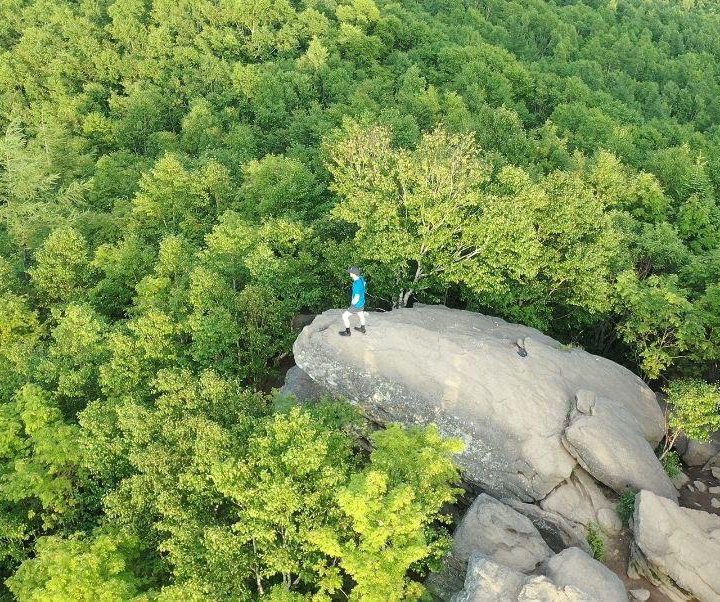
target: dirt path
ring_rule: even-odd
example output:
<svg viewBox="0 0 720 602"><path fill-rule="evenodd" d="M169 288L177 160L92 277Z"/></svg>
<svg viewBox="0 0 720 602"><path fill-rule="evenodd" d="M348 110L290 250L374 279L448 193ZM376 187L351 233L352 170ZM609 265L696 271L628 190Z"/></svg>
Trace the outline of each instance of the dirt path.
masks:
<svg viewBox="0 0 720 602"><path fill-rule="evenodd" d="M647 589L650 593L649 601L653 602L672 602L669 598L662 593L646 579L630 579L627 574L630 546L632 542L632 533L627 529L623 529L618 535L611 539L606 539L606 556L605 565L620 577L628 591L635 589Z"/></svg>

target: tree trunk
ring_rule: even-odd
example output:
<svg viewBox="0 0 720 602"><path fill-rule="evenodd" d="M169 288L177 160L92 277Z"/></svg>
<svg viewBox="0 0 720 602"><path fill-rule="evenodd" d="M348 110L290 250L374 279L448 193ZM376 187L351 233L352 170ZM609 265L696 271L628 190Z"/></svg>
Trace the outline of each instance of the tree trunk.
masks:
<svg viewBox="0 0 720 602"><path fill-rule="evenodd" d="M258 592L262 597L265 594L264 590L260 576L258 563L256 561L254 567L254 571L256 579L256 583ZM255 539L253 536L252 540L253 552L255 554L255 558L257 559L257 551L256 546Z"/></svg>
<svg viewBox="0 0 720 602"><path fill-rule="evenodd" d="M415 290L415 286L411 286L411 288L407 289L401 289L396 302L396 307L400 308L407 307L407 303L408 303ZM418 263L415 274L413 278L412 284L415 285L421 279L426 275L422 271L420 261Z"/></svg>

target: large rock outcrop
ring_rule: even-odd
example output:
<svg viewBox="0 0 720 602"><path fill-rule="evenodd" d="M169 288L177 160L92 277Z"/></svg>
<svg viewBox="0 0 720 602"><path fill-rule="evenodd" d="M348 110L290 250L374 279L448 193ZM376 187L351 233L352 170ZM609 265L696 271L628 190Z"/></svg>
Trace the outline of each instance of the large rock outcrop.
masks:
<svg viewBox="0 0 720 602"><path fill-rule="evenodd" d="M588 450L602 446L622 448L633 454L643 440L650 451L663 435L663 416L653 393L636 375L611 361L575 348L568 348L537 330L479 314L432 305L369 315L367 335L339 336L340 312L334 309L319 316L302 331L294 346L295 361L316 383L360 406L368 417L382 423L397 421L409 424L436 423L445 435L463 439L467 447L459 459L466 478L494 496L532 502L541 500L566 480L581 463L593 476L613 486L628 479L624 472L611 479L622 467L608 466L617 460L607 452L592 457ZM676 490L662 481L655 456L644 454L633 459L633 475L647 487L674 498ZM577 419L592 418L597 428L583 430L583 437L566 437L566 430ZM627 429L610 427L620 422L629 422ZM518 342L528 354L525 358L518 354Z"/></svg>
<svg viewBox="0 0 720 602"><path fill-rule="evenodd" d="M633 522L634 540L630 570L630 576L642 575L659 587L673 600L689 599L688 592L702 602L720 601L720 516L679 506L672 501L648 491L642 491L636 496Z"/></svg>

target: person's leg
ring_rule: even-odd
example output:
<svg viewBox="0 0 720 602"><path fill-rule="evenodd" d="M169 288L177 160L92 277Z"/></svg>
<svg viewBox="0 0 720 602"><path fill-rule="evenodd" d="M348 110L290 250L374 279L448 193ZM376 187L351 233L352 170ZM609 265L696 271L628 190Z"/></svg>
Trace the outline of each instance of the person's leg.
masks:
<svg viewBox="0 0 720 602"><path fill-rule="evenodd" d="M346 310L342 315L342 319L345 329L338 333L342 336L350 336L351 333L350 328L350 321L349 323L350 312Z"/></svg>
<svg viewBox="0 0 720 602"><path fill-rule="evenodd" d="M360 327L355 327L355 330L360 331L358 332L366 333L366 329L365 312L360 310L357 314L361 325Z"/></svg>

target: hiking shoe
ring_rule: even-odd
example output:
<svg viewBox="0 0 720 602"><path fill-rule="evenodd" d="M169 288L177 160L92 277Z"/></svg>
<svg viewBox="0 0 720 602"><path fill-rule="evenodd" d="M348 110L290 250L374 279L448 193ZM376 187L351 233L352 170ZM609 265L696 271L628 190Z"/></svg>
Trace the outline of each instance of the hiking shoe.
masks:
<svg viewBox="0 0 720 602"><path fill-rule="evenodd" d="M355 330L364 334L366 334L366 327L364 326L359 326L361 327L356 327L354 328Z"/></svg>
<svg viewBox="0 0 720 602"><path fill-rule="evenodd" d="M349 328L339 332L339 335L342 336L351 336L351 333Z"/></svg>

